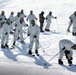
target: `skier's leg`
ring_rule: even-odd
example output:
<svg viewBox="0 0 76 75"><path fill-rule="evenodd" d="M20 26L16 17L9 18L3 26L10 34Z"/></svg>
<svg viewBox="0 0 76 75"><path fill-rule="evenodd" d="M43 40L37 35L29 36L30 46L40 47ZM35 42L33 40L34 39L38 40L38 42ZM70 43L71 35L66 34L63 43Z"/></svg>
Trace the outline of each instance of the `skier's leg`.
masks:
<svg viewBox="0 0 76 75"><path fill-rule="evenodd" d="M65 55L69 65L73 64L72 63L71 56L71 54L69 50L65 50Z"/></svg>
<svg viewBox="0 0 76 75"><path fill-rule="evenodd" d="M44 32L43 29L43 24L44 23L40 22L40 31L43 32Z"/></svg>
<svg viewBox="0 0 76 75"><path fill-rule="evenodd" d="M65 49L65 53L64 51L66 58L66 59L70 59L70 51L66 50Z"/></svg>
<svg viewBox="0 0 76 75"><path fill-rule="evenodd" d="M60 52L59 56L58 63L62 65L63 63L62 59L64 55L64 46L62 42L59 43L59 48L61 52Z"/></svg>
<svg viewBox="0 0 76 75"><path fill-rule="evenodd" d="M8 42L9 35L7 34L5 38L5 47L8 47L8 44L7 46Z"/></svg>
<svg viewBox="0 0 76 75"><path fill-rule="evenodd" d="M2 34L1 46L1 48L5 48L5 43L4 45L5 39L5 34Z"/></svg>
<svg viewBox="0 0 76 75"><path fill-rule="evenodd" d="M32 54L32 50L34 41L34 38L30 36L30 42L29 49L28 53L31 54Z"/></svg>
<svg viewBox="0 0 76 75"><path fill-rule="evenodd" d="M72 35L75 36L76 36L76 27L73 27Z"/></svg>
<svg viewBox="0 0 76 75"><path fill-rule="evenodd" d="M71 50L70 53L70 58L72 61L73 57L73 50Z"/></svg>
<svg viewBox="0 0 76 75"><path fill-rule="evenodd" d="M20 32L20 42L23 43L24 43L23 38L23 34L21 29Z"/></svg>
<svg viewBox="0 0 76 75"><path fill-rule="evenodd" d="M50 23L47 23L46 28L45 26L45 31L51 31L49 30L50 26Z"/></svg>
<svg viewBox="0 0 76 75"><path fill-rule="evenodd" d="M15 32L14 34L14 38L13 45L15 45L17 39L19 34L17 33L19 32Z"/></svg>
<svg viewBox="0 0 76 75"><path fill-rule="evenodd" d="M35 53L38 54L39 44L39 38L36 38L35 41Z"/></svg>
<svg viewBox="0 0 76 75"><path fill-rule="evenodd" d="M59 57L58 62L59 64L63 64L62 57L63 59L64 51L61 51Z"/></svg>

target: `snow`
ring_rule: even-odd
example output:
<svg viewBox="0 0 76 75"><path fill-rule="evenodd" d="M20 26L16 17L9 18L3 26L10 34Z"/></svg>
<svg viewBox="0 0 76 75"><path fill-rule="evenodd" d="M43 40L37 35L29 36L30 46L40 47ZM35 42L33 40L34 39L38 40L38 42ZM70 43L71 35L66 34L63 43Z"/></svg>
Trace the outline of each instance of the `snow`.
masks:
<svg viewBox="0 0 76 75"><path fill-rule="evenodd" d="M27 54L29 43L29 38L30 37L26 38L27 36L25 32L24 34L24 39L26 43L25 45L22 45L18 42L20 41L17 41L15 49L10 50L8 49L1 49L0 47L0 75L75 75L76 71L76 66L68 66L68 65L67 61L65 57L63 58L64 64L64 66L59 65L58 62L58 55L53 59L45 66L44 63L45 63L49 60L56 54L59 52L59 48L58 45L60 40L63 39L68 39L74 42L75 43L76 43L75 39L76 39L71 33L67 33L66 31L69 24L69 17L76 9L76 0L0 0L0 11L5 10L5 13L7 17L9 16L11 11L15 11L15 16L19 10L24 9L25 14L28 15L31 9L32 10L33 10L35 15L36 15L38 19L38 14L43 10L45 13L44 17L45 16L47 15L49 11L52 11L54 16L56 16L58 17L57 20L53 19L52 22L51 26L50 27L51 32L48 32L40 33L40 45L41 45L39 49L39 52L40 56L38 57L39 56L34 57L30 56ZM76 55L76 51L74 51L73 58L73 64L76 64L76 57L75 59ZM11 35L9 39L9 45L11 46L13 41L11 40L13 40L12 35ZM44 27L45 29L46 23L46 22L45 20ZM39 24L38 20L36 23L39 25ZM1 35L0 37L0 42L1 40ZM33 47L33 51L34 53L34 49ZM44 50L45 52L42 51ZM41 47L42 45L42 49Z"/></svg>

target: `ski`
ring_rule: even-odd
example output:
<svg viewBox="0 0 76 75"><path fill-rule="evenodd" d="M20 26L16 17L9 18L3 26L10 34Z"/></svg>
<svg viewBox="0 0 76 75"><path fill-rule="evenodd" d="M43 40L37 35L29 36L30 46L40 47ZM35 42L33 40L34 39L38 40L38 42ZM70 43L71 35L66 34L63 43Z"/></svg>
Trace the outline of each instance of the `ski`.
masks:
<svg viewBox="0 0 76 75"><path fill-rule="evenodd" d="M70 64L70 65L66 65L69 66L71 67L72 66L76 66L76 64ZM61 65L59 64L60 66L67 66L65 65L63 65L65 64Z"/></svg>
<svg viewBox="0 0 76 75"><path fill-rule="evenodd" d="M27 54L32 57L33 56L34 58L35 54Z"/></svg>
<svg viewBox="0 0 76 75"><path fill-rule="evenodd" d="M32 54L32 56L35 56L35 54Z"/></svg>
<svg viewBox="0 0 76 75"><path fill-rule="evenodd" d="M76 64L70 64L72 65L67 65L70 66L76 66Z"/></svg>
<svg viewBox="0 0 76 75"><path fill-rule="evenodd" d="M31 56L39 56L39 54L34 54Z"/></svg>
<svg viewBox="0 0 76 75"><path fill-rule="evenodd" d="M35 55L39 56L39 54L37 54Z"/></svg>
<svg viewBox="0 0 76 75"><path fill-rule="evenodd" d="M35 57L34 56L39 56L39 54L31 54L31 56ZM30 55L30 54L29 54Z"/></svg>

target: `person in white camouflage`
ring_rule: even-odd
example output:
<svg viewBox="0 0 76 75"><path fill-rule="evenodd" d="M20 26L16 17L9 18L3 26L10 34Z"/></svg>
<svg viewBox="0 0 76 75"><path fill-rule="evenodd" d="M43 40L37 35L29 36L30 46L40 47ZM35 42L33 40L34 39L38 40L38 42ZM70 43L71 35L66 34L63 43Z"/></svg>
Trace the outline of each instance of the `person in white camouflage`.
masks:
<svg viewBox="0 0 76 75"><path fill-rule="evenodd" d="M65 53L65 55L69 65L73 64L72 63L73 55L73 50L76 50L76 44L71 41L67 39L63 39L59 41L59 46L60 52L58 62L60 65L63 65L63 63L62 59Z"/></svg>
<svg viewBox="0 0 76 75"><path fill-rule="evenodd" d="M28 33L27 33L29 37L30 35L30 42L29 49L28 53L31 54L32 54L32 50L34 42L35 42L35 53L38 54L39 44L39 37L40 29L38 25L36 25L34 20L31 20L31 24L28 28Z"/></svg>

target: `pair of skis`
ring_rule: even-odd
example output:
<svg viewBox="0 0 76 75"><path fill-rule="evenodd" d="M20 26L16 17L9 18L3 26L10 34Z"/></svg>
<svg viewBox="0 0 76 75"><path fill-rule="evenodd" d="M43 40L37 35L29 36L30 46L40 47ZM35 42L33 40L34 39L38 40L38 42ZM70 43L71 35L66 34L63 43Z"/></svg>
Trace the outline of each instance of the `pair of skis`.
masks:
<svg viewBox="0 0 76 75"><path fill-rule="evenodd" d="M33 54L28 54L34 56L39 56L39 54L37 53ZM11 46L10 50L11 49L14 49L15 47L16 46Z"/></svg>
<svg viewBox="0 0 76 75"><path fill-rule="evenodd" d="M38 52L37 54L32 54L32 56L39 56Z"/></svg>

